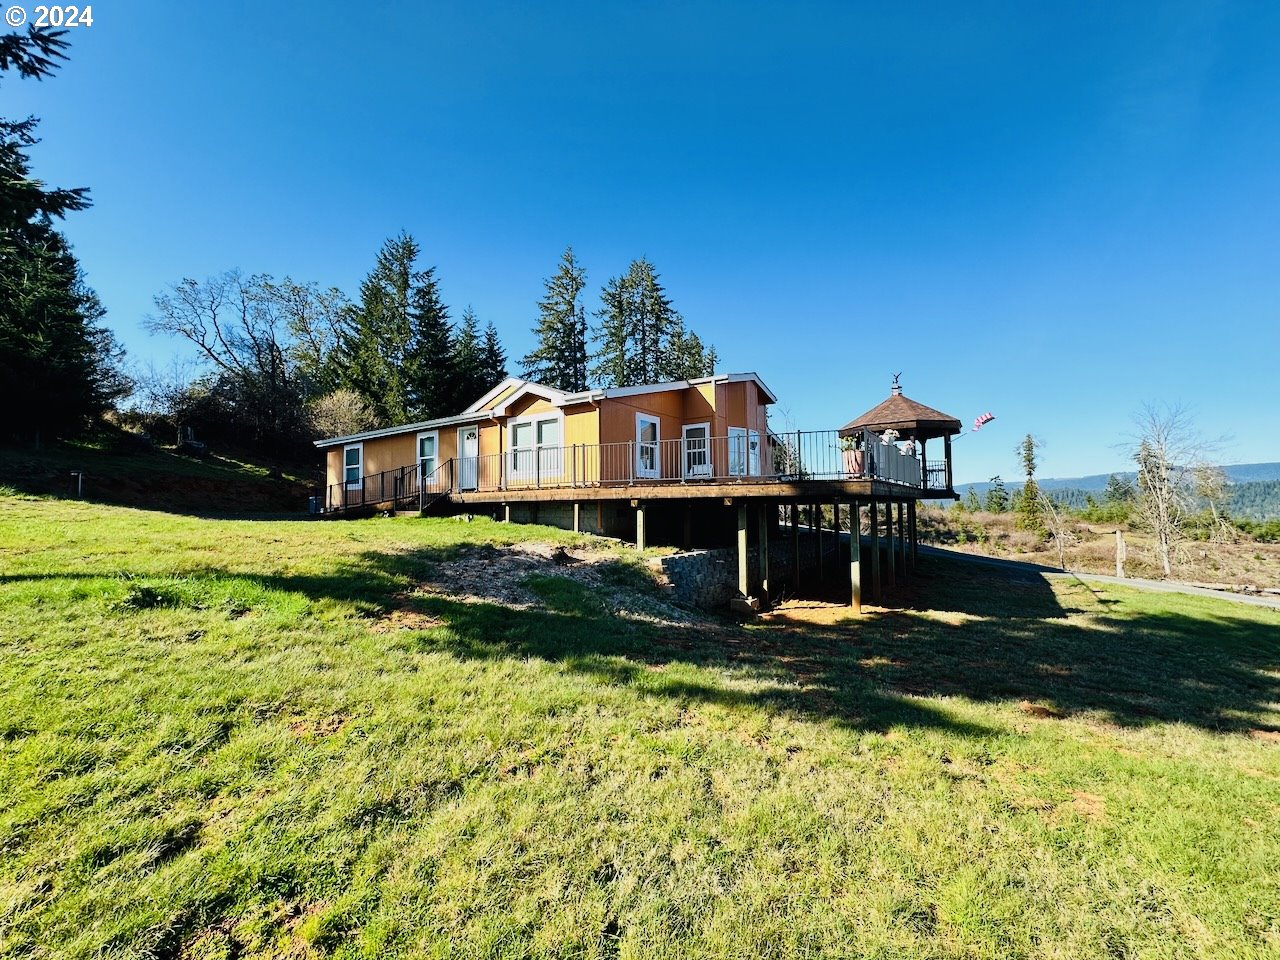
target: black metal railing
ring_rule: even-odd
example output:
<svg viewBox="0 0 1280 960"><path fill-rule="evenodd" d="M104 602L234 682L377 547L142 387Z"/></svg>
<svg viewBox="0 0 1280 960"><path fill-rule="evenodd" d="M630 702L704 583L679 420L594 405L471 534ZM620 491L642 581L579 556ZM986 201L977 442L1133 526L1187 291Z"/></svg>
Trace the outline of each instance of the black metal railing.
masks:
<svg viewBox="0 0 1280 960"><path fill-rule="evenodd" d="M753 431L722 438L687 434L678 439L520 448L497 453L449 459L422 478L420 463L328 486L324 501L326 511L340 511L369 506L415 504L423 510L439 499L455 493L678 483L760 483L802 480L876 480L921 488L922 464L914 450L866 432L844 439L835 430L760 434Z"/></svg>

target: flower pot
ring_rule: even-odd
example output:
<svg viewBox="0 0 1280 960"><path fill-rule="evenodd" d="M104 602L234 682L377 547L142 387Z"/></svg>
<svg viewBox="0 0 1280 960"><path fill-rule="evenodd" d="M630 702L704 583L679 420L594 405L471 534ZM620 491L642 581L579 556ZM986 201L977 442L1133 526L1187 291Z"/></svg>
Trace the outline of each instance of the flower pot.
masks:
<svg viewBox="0 0 1280 960"><path fill-rule="evenodd" d="M845 473L851 478L861 477L864 473L865 456L863 450L846 450L842 452L844 469Z"/></svg>

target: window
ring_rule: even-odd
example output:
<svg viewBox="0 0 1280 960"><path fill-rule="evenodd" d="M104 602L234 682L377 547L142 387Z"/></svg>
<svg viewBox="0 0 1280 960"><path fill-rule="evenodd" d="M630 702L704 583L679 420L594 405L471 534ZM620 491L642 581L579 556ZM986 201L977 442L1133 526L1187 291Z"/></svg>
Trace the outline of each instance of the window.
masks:
<svg viewBox="0 0 1280 960"><path fill-rule="evenodd" d="M759 431L751 430L748 433L748 460L747 464L749 474L753 476L757 476L761 475L761 460L760 456L761 442L761 437Z"/></svg>
<svg viewBox="0 0 1280 960"><path fill-rule="evenodd" d="M433 432L418 434L418 458L420 475L424 480L431 477L437 468L438 434Z"/></svg>
<svg viewBox="0 0 1280 960"><path fill-rule="evenodd" d="M728 427L729 475L734 476L743 476L747 474L748 431L744 428L738 427Z"/></svg>
<svg viewBox="0 0 1280 960"><path fill-rule="evenodd" d="M527 478L556 475L560 474L561 456L560 450L562 425L560 418L552 416L515 422L510 425L510 468L512 477Z"/></svg>
<svg viewBox="0 0 1280 960"><path fill-rule="evenodd" d="M362 444L355 444L344 447L344 481L348 487L359 487L361 481L363 464L362 457Z"/></svg>

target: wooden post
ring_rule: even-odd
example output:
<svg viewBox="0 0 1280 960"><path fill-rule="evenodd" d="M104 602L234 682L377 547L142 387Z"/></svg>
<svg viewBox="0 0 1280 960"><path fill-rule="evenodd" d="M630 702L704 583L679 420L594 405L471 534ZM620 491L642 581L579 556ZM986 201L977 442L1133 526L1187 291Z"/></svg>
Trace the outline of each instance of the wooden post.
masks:
<svg viewBox="0 0 1280 960"><path fill-rule="evenodd" d="M953 490L953 477L951 447L951 434L946 434L944 440L945 463L946 489L949 491Z"/></svg>
<svg viewBox="0 0 1280 960"><path fill-rule="evenodd" d="M762 606L767 606L769 602L769 563L768 548L769 536L768 501L756 504L757 517L758 545L757 572Z"/></svg>
<svg viewBox="0 0 1280 960"><path fill-rule="evenodd" d="M503 503L504 522L508 523L512 523L511 514L511 503Z"/></svg>
<svg viewBox="0 0 1280 960"><path fill-rule="evenodd" d="M887 585L892 588L897 585L895 557L895 549L893 527L893 501L886 501L884 515L886 539Z"/></svg>
<svg viewBox="0 0 1280 960"><path fill-rule="evenodd" d="M573 504L573 531L576 533L581 533L581 503L576 501Z"/></svg>
<svg viewBox="0 0 1280 960"><path fill-rule="evenodd" d="M683 516L683 547L687 550L692 547L692 501L685 501Z"/></svg>
<svg viewBox="0 0 1280 960"><path fill-rule="evenodd" d="M635 502L636 516L636 527L637 547L640 551L646 549L646 507L645 503L641 501Z"/></svg>
<svg viewBox="0 0 1280 960"><path fill-rule="evenodd" d="M879 602L881 595L880 545L879 530L879 506L876 500L872 499L869 504L868 518L871 541L871 555L872 597Z"/></svg>
<svg viewBox="0 0 1280 960"><path fill-rule="evenodd" d="M824 557L822 531L822 513L821 504L812 504L810 510L811 529L814 535L815 543L818 582L821 584L824 578Z"/></svg>
<svg viewBox="0 0 1280 960"><path fill-rule="evenodd" d="M908 521L910 537L910 549L911 565L913 572L918 562L918 540L917 517L917 504L914 500L909 503L908 510Z"/></svg>
<svg viewBox="0 0 1280 960"><path fill-rule="evenodd" d="M1118 529L1115 531L1116 545L1115 568L1115 577L1122 578L1126 577L1125 568L1125 564L1127 557L1127 549L1122 530Z"/></svg>
<svg viewBox="0 0 1280 960"><path fill-rule="evenodd" d="M793 577L793 589L798 591L800 580L801 563L799 539L799 505L797 501L792 501L790 505L792 545Z"/></svg>
<svg viewBox="0 0 1280 960"><path fill-rule="evenodd" d="M897 543L899 550L899 560L898 567L905 582L908 572L908 557L907 542L905 534L905 504L900 502L897 506Z"/></svg>
<svg viewBox="0 0 1280 960"><path fill-rule="evenodd" d="M838 566L840 550L839 551L841 528L841 506L838 500L833 503L833 526L835 546L835 561Z"/></svg>
<svg viewBox="0 0 1280 960"><path fill-rule="evenodd" d="M926 448L928 439L921 437L919 444L922 472L922 489L928 489L928 464Z"/></svg>
<svg viewBox="0 0 1280 960"><path fill-rule="evenodd" d="M861 561L860 538L860 508L856 501L850 505L850 558L851 608L855 614L861 614L862 607Z"/></svg>
<svg viewBox="0 0 1280 960"><path fill-rule="evenodd" d="M748 510L746 500L738 504L737 519L738 586L740 594L744 597L750 597L748 553Z"/></svg>

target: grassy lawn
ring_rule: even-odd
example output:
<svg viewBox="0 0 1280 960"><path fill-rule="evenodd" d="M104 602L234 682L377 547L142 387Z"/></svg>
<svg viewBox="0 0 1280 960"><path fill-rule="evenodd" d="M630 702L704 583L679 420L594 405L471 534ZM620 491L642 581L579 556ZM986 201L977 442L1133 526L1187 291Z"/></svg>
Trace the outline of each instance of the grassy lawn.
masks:
<svg viewBox="0 0 1280 960"><path fill-rule="evenodd" d="M567 577L531 575L525 586L543 602L521 610L418 590L436 566L472 546L531 538L574 545L579 539L549 529L431 519L329 522L213 520L12 495L0 496L0 957L349 957L1278 957L1280 939L1280 612L1213 600L1002 576L945 560L928 561L895 610L874 610L857 623L736 625L703 619L664 622L625 614L607 594ZM621 550L611 581L646 589Z"/></svg>

